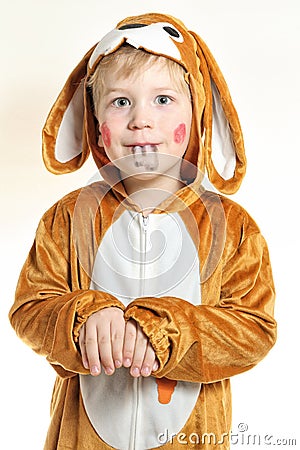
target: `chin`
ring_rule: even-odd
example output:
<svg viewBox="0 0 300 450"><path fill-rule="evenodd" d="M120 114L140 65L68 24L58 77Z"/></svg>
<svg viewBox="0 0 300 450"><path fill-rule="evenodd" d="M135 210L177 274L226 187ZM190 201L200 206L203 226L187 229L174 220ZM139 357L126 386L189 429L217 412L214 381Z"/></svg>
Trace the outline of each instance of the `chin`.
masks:
<svg viewBox="0 0 300 450"><path fill-rule="evenodd" d="M142 181L154 180L156 178L162 175L162 174L159 173L152 170L146 170L146 168L144 172L143 172L127 174L126 176L132 178L130 179L134 179Z"/></svg>

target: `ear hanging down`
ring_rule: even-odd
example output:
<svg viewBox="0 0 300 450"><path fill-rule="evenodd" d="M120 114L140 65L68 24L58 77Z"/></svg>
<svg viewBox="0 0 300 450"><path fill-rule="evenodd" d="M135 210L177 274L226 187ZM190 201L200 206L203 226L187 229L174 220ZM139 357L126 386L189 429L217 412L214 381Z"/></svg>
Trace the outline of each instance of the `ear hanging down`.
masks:
<svg viewBox="0 0 300 450"><path fill-rule="evenodd" d="M48 170L58 175L78 170L86 160L91 150L99 168L108 161L104 149L97 146L97 132L89 97L86 93L86 80L89 74L106 54L114 52L125 42L137 48L141 48L150 53L159 54L174 60L183 66L187 72L187 80L190 84L193 103L193 121L190 140L185 158L198 166L201 171L206 170L213 185L222 193L231 194L238 190L246 171L246 162L242 132L237 114L224 78L217 64L207 46L196 33L187 30L180 20L167 15L151 13L125 19L118 28L107 35L85 55L68 79L49 114L43 130L43 159ZM136 24L129 28L123 24Z"/></svg>
<svg viewBox="0 0 300 450"><path fill-rule="evenodd" d="M51 110L44 126L42 136L42 147L44 164L49 171L55 174L61 174L73 172L80 168L84 163L88 157L90 152L85 131L85 117L84 98L85 80L87 73L88 62L95 47L95 45L83 58L73 71L69 77Z"/></svg>
<svg viewBox="0 0 300 450"><path fill-rule="evenodd" d="M189 33L193 36L197 44L197 54L200 60L200 66L203 79L203 83L206 99L202 120L202 124L204 135L204 163L210 182L221 192L227 194L232 194L238 190L246 172L246 160L243 136L238 116L232 101L230 93L223 75L210 51L202 39L195 33L191 31Z"/></svg>

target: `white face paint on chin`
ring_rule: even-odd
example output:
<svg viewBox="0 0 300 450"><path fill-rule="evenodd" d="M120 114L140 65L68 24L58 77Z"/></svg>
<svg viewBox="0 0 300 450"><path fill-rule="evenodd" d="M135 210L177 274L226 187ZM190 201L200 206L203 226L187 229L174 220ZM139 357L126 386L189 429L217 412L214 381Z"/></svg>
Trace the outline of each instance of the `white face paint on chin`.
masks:
<svg viewBox="0 0 300 450"><path fill-rule="evenodd" d="M159 161L157 153L157 146L153 145L137 146L139 145L132 147L132 152L134 156L134 163L136 167L144 167L146 171L154 171L158 169Z"/></svg>

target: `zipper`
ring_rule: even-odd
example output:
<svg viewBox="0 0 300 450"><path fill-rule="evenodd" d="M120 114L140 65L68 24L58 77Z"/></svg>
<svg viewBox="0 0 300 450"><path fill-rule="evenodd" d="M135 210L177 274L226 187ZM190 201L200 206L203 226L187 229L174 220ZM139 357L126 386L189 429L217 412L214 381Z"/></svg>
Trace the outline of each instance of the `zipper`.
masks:
<svg viewBox="0 0 300 450"><path fill-rule="evenodd" d="M140 229L140 292L140 296L143 297L145 293L145 282L147 254L147 244L148 234L149 220L149 216L145 216L141 213L139 217ZM129 450L134 450L136 449L138 433L138 417L139 397L141 382L141 378L137 378L133 380L133 392L135 404L135 410L133 414L132 435L130 441Z"/></svg>
<svg viewBox="0 0 300 450"><path fill-rule="evenodd" d="M149 220L149 216L143 216L142 214L142 228L143 230L141 234L141 260L140 281L140 295L142 298L145 294L145 282L146 266L147 246L148 230Z"/></svg>

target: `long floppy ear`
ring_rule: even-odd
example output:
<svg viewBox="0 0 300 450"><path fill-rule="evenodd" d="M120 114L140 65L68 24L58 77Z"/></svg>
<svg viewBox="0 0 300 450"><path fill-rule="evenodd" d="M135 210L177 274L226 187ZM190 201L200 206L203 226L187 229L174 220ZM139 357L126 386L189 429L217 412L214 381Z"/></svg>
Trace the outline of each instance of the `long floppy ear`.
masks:
<svg viewBox="0 0 300 450"><path fill-rule="evenodd" d="M55 174L62 174L72 172L80 168L86 160L89 154L89 150L84 125L84 118L85 114L84 101L85 79L87 72L87 65L95 45L84 57L73 71L69 77L52 108L48 116L42 132L42 140L43 158L46 168L51 172Z"/></svg>
<svg viewBox="0 0 300 450"><path fill-rule="evenodd" d="M246 172L246 160L243 137L239 119L231 98L230 93L223 75L210 51L206 45L196 33L189 31L196 41L197 45L197 53L200 60L200 68L203 78L203 82L206 98L206 102L202 120L202 127L204 135L205 166L210 180L215 187L221 192L228 194L233 194L238 190Z"/></svg>

